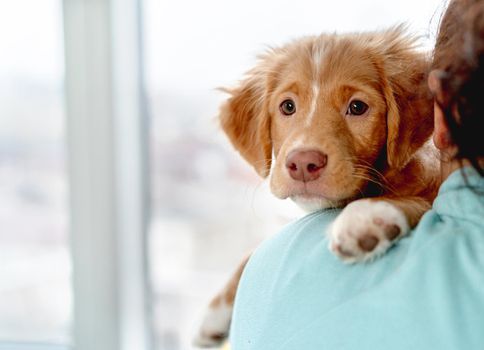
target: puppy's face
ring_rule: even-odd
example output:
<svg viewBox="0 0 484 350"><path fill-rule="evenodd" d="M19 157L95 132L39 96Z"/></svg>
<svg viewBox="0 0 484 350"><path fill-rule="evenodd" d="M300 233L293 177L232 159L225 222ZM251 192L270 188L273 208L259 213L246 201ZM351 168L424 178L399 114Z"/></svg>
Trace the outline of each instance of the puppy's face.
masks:
<svg viewBox="0 0 484 350"><path fill-rule="evenodd" d="M280 198L290 197L301 203L314 204L321 206L334 205L358 195L368 177L368 166L374 165L386 142L386 105L379 81L379 73L363 49L353 47L329 46L326 38L316 42L312 51L302 50L303 54L288 57L289 63L280 70L280 78L270 98L268 113L271 117L271 134L274 158L270 179L272 192Z"/></svg>
<svg viewBox="0 0 484 350"><path fill-rule="evenodd" d="M411 39L402 35L399 29L386 32L369 34L340 36L332 35L307 38L275 50L263 57L260 65L250 72L247 79L236 89L229 91L233 96L221 108L222 126L239 152L251 163L262 176L270 175L271 191L280 198L291 198L309 209L339 206L363 194L368 182L379 182L379 168L390 167L398 168L403 166L412 152L412 130L418 115L410 116L403 121L403 115L416 112L406 103L399 103L398 99L412 100L418 106L416 87L424 80L425 63L421 55L413 50Z"/></svg>

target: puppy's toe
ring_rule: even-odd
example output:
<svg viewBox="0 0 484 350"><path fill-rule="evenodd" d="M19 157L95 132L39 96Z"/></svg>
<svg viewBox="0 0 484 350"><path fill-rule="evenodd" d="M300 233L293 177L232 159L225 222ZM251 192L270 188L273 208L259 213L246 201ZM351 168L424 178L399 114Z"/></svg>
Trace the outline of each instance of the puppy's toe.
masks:
<svg viewBox="0 0 484 350"><path fill-rule="evenodd" d="M367 234L360 237L358 239L358 245L362 250L366 252L370 252L374 250L374 248L378 245L379 239L375 236L371 234Z"/></svg>

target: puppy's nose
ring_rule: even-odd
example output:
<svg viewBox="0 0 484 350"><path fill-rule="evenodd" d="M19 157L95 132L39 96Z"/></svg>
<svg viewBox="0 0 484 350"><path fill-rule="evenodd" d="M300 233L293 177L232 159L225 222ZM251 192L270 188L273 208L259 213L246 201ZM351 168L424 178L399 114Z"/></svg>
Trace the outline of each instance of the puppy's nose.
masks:
<svg viewBox="0 0 484 350"><path fill-rule="evenodd" d="M308 182L316 180L320 177L321 171L327 164L327 155L315 150L311 150L307 151L294 151L290 152L286 159L286 167L291 177L297 181Z"/></svg>

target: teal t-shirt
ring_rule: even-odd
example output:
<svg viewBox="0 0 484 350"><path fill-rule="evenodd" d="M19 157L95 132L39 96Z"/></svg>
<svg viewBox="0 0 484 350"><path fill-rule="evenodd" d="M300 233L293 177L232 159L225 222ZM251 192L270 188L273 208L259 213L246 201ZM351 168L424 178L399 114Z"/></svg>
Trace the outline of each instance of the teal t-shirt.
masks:
<svg viewBox="0 0 484 350"><path fill-rule="evenodd" d="M426 213L411 235L402 239L381 258L370 263L349 265L343 263L327 249L328 242L323 233L339 211L322 211L311 214L287 226L280 232L262 244L254 253L244 271L237 293L230 336L232 350L309 350L313 349L396 350L424 350L439 349L484 350L484 179L470 169L466 169L468 183L473 189L466 184L460 171L454 172L441 187L432 209Z"/></svg>

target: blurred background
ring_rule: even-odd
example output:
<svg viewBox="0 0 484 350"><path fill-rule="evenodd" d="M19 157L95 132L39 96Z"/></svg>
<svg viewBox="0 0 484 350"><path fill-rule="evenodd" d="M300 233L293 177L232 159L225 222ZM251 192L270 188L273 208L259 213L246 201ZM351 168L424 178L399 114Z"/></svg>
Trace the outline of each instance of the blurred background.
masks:
<svg viewBox="0 0 484 350"><path fill-rule="evenodd" d="M334 2L302 0L298 1L143 0L139 5L139 45L131 50L139 50L143 108L147 122L143 139L149 190L146 232L138 232L146 246L144 257L147 281L141 288L148 290L148 331L153 349L166 350L191 349L191 335L205 305L213 294L222 286L244 255L290 220L300 216L302 212L290 203L274 199L269 192L267 186L230 146L218 128L216 118L218 106L225 96L216 87L234 85L255 62L255 56L268 46L278 45L302 35L379 29L402 22L408 23L411 31L420 34L425 48L431 48L435 37L435 29L445 4L443 0L368 1L344 0ZM18 0L0 2L0 349L62 349L74 346L76 289L72 253L71 222L70 192L73 166L68 164L77 158L70 156L67 128L65 48L73 44L65 34L64 27L70 25L63 9L73 3L104 3L104 0ZM113 1L106 6L116 7L119 1Z"/></svg>

